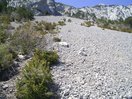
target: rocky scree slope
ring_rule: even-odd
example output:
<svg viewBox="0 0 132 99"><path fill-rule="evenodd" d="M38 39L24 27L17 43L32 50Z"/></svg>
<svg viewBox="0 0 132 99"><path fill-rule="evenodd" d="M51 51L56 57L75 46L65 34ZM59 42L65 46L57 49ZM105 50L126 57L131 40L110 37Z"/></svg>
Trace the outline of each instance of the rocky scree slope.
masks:
<svg viewBox="0 0 132 99"><path fill-rule="evenodd" d="M58 42L54 44L54 49L56 49L57 50L60 57L60 64L56 66L53 66L52 70L52 74L55 82L59 87L58 93L60 94L60 98L63 99L131 99L132 97L132 55L132 34L110 30L105 29L105 30L95 26L89 27L81 26L81 24L85 21L78 19L70 18L72 22L66 22L66 25L62 27L59 34L59 38L61 39L61 42L65 42L69 44L69 47L63 46ZM67 17L51 17L47 16L49 17L41 17L41 19L45 19L51 21L55 21L59 19L63 20L65 18L66 20L70 19Z"/></svg>

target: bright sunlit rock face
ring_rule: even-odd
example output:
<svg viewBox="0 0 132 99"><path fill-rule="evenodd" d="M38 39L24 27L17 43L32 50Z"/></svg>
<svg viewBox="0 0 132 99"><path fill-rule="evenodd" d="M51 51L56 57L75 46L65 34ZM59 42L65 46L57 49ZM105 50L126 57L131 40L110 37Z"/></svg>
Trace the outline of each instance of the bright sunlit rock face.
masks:
<svg viewBox="0 0 132 99"><path fill-rule="evenodd" d="M57 3L53 0L18 0L20 1L16 0L11 0L9 4L9 6L17 7L20 6L24 5L28 7L33 11L35 15L49 15L47 14L54 15L61 15L58 13L62 13L60 14L70 16L76 17L74 16L72 15L79 15L77 16L78 18L89 19L93 19L93 17L100 18L104 18L112 20L122 19L126 19L127 17L132 16L132 5L125 6L119 5L108 5L100 4L93 7L89 7L77 8L67 5L59 3Z"/></svg>
<svg viewBox="0 0 132 99"><path fill-rule="evenodd" d="M112 20L116 20L121 18L122 19L126 19L128 17L132 16L132 5L125 6L121 5L104 5L100 4L93 7L89 7L77 8L63 4L59 3L57 3L56 6L58 11L64 15L67 14L65 15L71 16L76 15L74 14L78 15L79 18L81 18L81 14L79 13L83 13L83 19L90 19L94 17L95 15L96 17L97 18L104 18Z"/></svg>

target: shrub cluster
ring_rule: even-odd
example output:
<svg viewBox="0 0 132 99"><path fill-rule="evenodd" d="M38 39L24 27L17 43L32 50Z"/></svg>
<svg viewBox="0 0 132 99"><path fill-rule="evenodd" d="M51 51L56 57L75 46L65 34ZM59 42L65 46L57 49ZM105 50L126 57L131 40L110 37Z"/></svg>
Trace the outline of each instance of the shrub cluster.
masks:
<svg viewBox="0 0 132 99"><path fill-rule="evenodd" d="M0 17L0 75L1 73L0 81L2 76L2 71L4 71L11 67L12 63L13 63L13 59L15 58L13 53L11 52L9 48L9 44L7 42L6 44L9 35L7 33L8 28L10 24L10 19L8 15L6 14L1 14ZM1 7L1 3L0 5Z"/></svg>
<svg viewBox="0 0 132 99"><path fill-rule="evenodd" d="M0 13L3 12L5 12L7 9L7 3L8 5L7 0L0 0Z"/></svg>
<svg viewBox="0 0 132 99"><path fill-rule="evenodd" d="M17 20L18 21L32 20L34 17L34 16L31 10L28 8L24 6L20 7L16 7L16 8L8 6L8 4L9 0L0 0L0 14L7 14L10 18L11 21Z"/></svg>
<svg viewBox="0 0 132 99"><path fill-rule="evenodd" d="M20 80L18 80L17 85L17 91L16 95L18 99L50 99L54 95L50 88L50 85L53 84L52 76L50 72L50 67L48 67L52 64L56 63L58 59L58 55L54 52L50 52L37 50L36 51L34 55L34 56L31 61L28 62L27 67L26 65L22 72L22 75Z"/></svg>
<svg viewBox="0 0 132 99"><path fill-rule="evenodd" d="M10 67L12 63L13 59L13 55L10 51L7 45L3 44L1 44L0 47L0 72Z"/></svg>
<svg viewBox="0 0 132 99"><path fill-rule="evenodd" d="M66 21L58 21L58 25L62 26L66 25L65 22Z"/></svg>
<svg viewBox="0 0 132 99"><path fill-rule="evenodd" d="M84 21L86 22L80 24L83 26L89 27L95 25L90 21Z"/></svg>
<svg viewBox="0 0 132 99"><path fill-rule="evenodd" d="M27 8L23 6L21 7L17 7L14 12L14 15L12 12L12 20L15 20L19 21L23 20L23 21L27 20L31 20L34 19L34 15L33 15L32 11Z"/></svg>
<svg viewBox="0 0 132 99"><path fill-rule="evenodd" d="M55 23L51 23L43 21L39 22L36 22L36 24L34 24L34 26L36 30L36 31L40 31L44 33L41 34L53 33L56 33L57 31L56 26L58 25Z"/></svg>
<svg viewBox="0 0 132 99"><path fill-rule="evenodd" d="M50 23L42 21L43 22L38 22L32 23L34 22L28 22L17 28L14 34L11 39L11 45L13 46L14 50L16 50L23 53L24 54L28 54L33 51L34 51L35 47L36 49L37 43L38 45L41 41L41 39L45 34L50 33L55 33L56 31L56 24L54 23Z"/></svg>
<svg viewBox="0 0 132 99"><path fill-rule="evenodd" d="M5 42L7 38L7 35L4 29L0 29L0 44L2 43L6 43Z"/></svg>
<svg viewBox="0 0 132 99"><path fill-rule="evenodd" d="M101 19L98 19L97 21L97 25L102 28L105 28L119 31L127 32L132 33L132 18L130 17L124 20L122 19L115 21L110 20L106 19L102 19L104 18Z"/></svg>
<svg viewBox="0 0 132 99"><path fill-rule="evenodd" d="M128 25L132 28L132 17L129 17L125 19L124 23Z"/></svg>

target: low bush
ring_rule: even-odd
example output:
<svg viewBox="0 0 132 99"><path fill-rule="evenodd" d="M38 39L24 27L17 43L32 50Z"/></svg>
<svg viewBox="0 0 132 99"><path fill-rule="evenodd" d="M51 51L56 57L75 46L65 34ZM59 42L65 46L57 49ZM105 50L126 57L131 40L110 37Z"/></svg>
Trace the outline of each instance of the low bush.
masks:
<svg viewBox="0 0 132 99"><path fill-rule="evenodd" d="M132 28L132 17L129 17L125 19L124 23L128 25Z"/></svg>
<svg viewBox="0 0 132 99"><path fill-rule="evenodd" d="M5 14L1 15L0 16L0 23L3 25L9 25L10 23L10 19L9 15Z"/></svg>
<svg viewBox="0 0 132 99"><path fill-rule="evenodd" d="M83 26L89 27L94 25L93 24L93 23L89 21L85 21L85 22L80 24Z"/></svg>
<svg viewBox="0 0 132 99"><path fill-rule="evenodd" d="M7 0L0 0L0 13L3 12L5 12L7 9L7 3L8 5Z"/></svg>
<svg viewBox="0 0 132 99"><path fill-rule="evenodd" d="M42 22L36 23L35 27L37 31L38 30L41 31L45 31L47 33L56 33L56 28L57 24L55 23L51 23L43 21Z"/></svg>
<svg viewBox="0 0 132 99"><path fill-rule="evenodd" d="M56 24L54 23L50 23L42 21L43 22L34 22L36 23L30 22L24 23L23 25L17 28L15 32L11 38L11 44L15 50L16 50L23 53L24 54L30 54L28 53L33 52L37 45L40 44L41 41L45 34L50 33L56 33Z"/></svg>
<svg viewBox="0 0 132 99"><path fill-rule="evenodd" d="M53 93L50 90L50 83L51 85L53 81L52 80L52 76L50 72L50 70L45 60L32 59L24 69L22 72L23 75L21 80L18 80L17 85L17 91L16 95L18 99L49 99L52 95L53 97Z"/></svg>
<svg viewBox="0 0 132 99"><path fill-rule="evenodd" d="M17 32L12 36L11 45L13 48L15 50L24 54L28 54L34 50L35 49L35 45L37 41L36 42L36 38L34 38L31 36L32 35L26 32L20 33Z"/></svg>
<svg viewBox="0 0 132 99"><path fill-rule="evenodd" d="M18 80L17 85L17 91L16 95L18 99L49 99L54 96L54 94L51 90L51 86L53 83L52 76L50 72L49 62L50 64L55 62L57 57L56 58L56 54L53 52L47 52L43 51L45 52L38 50L36 50L36 51L33 58L32 59L25 67L22 72L22 75L20 80Z"/></svg>
<svg viewBox="0 0 132 99"><path fill-rule="evenodd" d="M21 7L17 7L15 11L18 15L17 17L17 21L26 20L32 20L34 17L33 13L32 12L32 11L27 8L23 6Z"/></svg>
<svg viewBox="0 0 132 99"><path fill-rule="evenodd" d="M0 73L3 69L4 70L10 67L13 61L13 55L10 51L8 46L4 44L1 44L0 47Z"/></svg>
<svg viewBox="0 0 132 99"><path fill-rule="evenodd" d="M0 29L0 44L3 43L5 43L8 36L7 35L4 29Z"/></svg>
<svg viewBox="0 0 132 99"><path fill-rule="evenodd" d="M56 52L48 51L35 50L37 51L35 52L34 56L41 60L46 60L47 62L50 66L57 63L58 62L58 58L59 58Z"/></svg>
<svg viewBox="0 0 132 99"><path fill-rule="evenodd" d="M132 33L132 23L131 25L132 21L131 22L132 18L130 17L124 20L120 19L121 20L116 20L114 21L106 19L98 19L97 21L97 25L102 28L105 28L113 30L125 32Z"/></svg>
<svg viewBox="0 0 132 99"><path fill-rule="evenodd" d="M58 21L58 25L62 26L66 25L64 21Z"/></svg>

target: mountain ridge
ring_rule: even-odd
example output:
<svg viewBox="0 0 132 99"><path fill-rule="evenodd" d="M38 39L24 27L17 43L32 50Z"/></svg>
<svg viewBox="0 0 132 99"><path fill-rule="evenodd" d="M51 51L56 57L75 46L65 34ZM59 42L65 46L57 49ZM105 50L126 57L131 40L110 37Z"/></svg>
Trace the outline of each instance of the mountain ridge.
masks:
<svg viewBox="0 0 132 99"><path fill-rule="evenodd" d="M33 11L34 15L49 15L47 14L54 15L62 15L66 16L79 18L89 20L101 19L102 18L113 20L125 19L132 16L132 4L128 5L129 6L119 5L109 5L99 4L91 7L87 6L79 8L76 8L76 7L64 4L63 3L55 2L55 0L27 0L24 2L24 6L25 5L31 9ZM9 3L9 6L18 7L16 6L21 6L20 4L22 3L23 6L23 0L18 0L20 1L15 0L11 0Z"/></svg>

